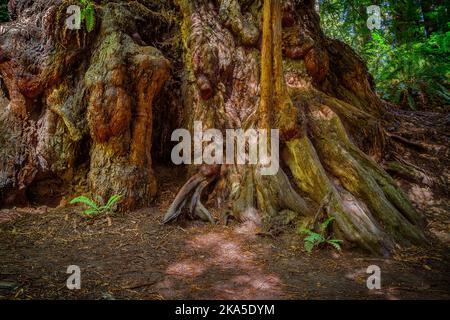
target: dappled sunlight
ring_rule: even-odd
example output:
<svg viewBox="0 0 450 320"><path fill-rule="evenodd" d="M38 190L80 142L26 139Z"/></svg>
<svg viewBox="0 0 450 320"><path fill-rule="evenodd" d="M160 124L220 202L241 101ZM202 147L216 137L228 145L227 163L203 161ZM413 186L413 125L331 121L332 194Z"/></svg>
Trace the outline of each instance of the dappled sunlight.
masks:
<svg viewBox="0 0 450 320"><path fill-rule="evenodd" d="M187 245L192 248L195 249L206 249L215 246L222 240L223 240L223 236L221 234L217 233L211 233L195 236L190 240L187 241Z"/></svg>
<svg viewBox="0 0 450 320"><path fill-rule="evenodd" d="M199 284L205 281L211 283L209 289L202 287L208 298L233 299L259 299L280 298L282 294L282 283L278 276L266 272L257 260L257 254L246 248L246 243L253 238L258 230L253 223L243 223L233 228L219 229L215 228L211 231L204 234L195 235L186 240L183 255L189 255L189 258L182 259L169 265L166 270L166 278L156 286L169 298L179 295L187 296L190 292L198 290Z"/></svg>
<svg viewBox="0 0 450 320"><path fill-rule="evenodd" d="M253 258L254 258L254 254L250 252L244 252L237 243L230 242L225 242L217 248L217 251L215 255L215 260L218 263L222 263L226 264L228 263L235 264L235 266L243 267L247 267L251 263ZM232 267L232 265L229 266Z"/></svg>
<svg viewBox="0 0 450 320"><path fill-rule="evenodd" d="M195 277L199 275L204 272L205 268L206 267L199 262L197 262L191 261L188 259L175 264L170 265L167 270L167 274L174 275L190 277Z"/></svg>
<svg viewBox="0 0 450 320"><path fill-rule="evenodd" d="M247 221L235 227L233 230L236 234L246 235L248 238L252 238L256 237L256 235L260 230L260 229L254 222L250 221Z"/></svg>
<svg viewBox="0 0 450 320"><path fill-rule="evenodd" d="M268 275L257 272L251 274L236 276L228 281L217 283L214 287L215 291L218 292L218 298L223 299L270 299L281 295L281 283L279 278L273 275Z"/></svg>

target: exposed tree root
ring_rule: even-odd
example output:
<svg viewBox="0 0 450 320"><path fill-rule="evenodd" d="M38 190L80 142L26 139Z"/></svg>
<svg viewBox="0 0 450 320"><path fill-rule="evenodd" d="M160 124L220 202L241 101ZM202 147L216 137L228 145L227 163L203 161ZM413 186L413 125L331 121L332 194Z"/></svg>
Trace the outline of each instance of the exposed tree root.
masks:
<svg viewBox="0 0 450 320"><path fill-rule="evenodd" d="M288 141L285 148L285 160L299 189L310 199L319 204L325 214L336 218L335 232L351 242L377 253L385 253L392 249L395 243L407 245L424 243L425 239L420 231L421 215L416 212L405 195L388 174L373 160L361 151L349 138L337 114L325 105L310 105L306 118L312 141L306 136ZM263 176L256 166L246 168L242 166L229 169L227 175L221 178L231 183L230 190L224 195L225 201L231 204L232 215L240 221L252 220L257 223L266 222L269 227L271 220L284 210L288 210L309 221L316 221L320 215L320 210L313 216L314 206L309 205L291 185L288 177L281 168L275 176ZM179 215L184 200L190 192L207 181L198 174L189 180L175 200L166 217L174 217ZM198 192L194 192L192 204L199 198ZM195 206L191 205L191 214Z"/></svg>
<svg viewBox="0 0 450 320"><path fill-rule="evenodd" d="M387 128L387 134L390 138L386 150L384 166L389 173L417 184L429 187L435 192L439 194L443 192L448 194L450 177L450 156L450 136L449 131L450 117L442 114L426 112L408 112L401 110L392 108L387 111L393 119Z"/></svg>
<svg viewBox="0 0 450 320"><path fill-rule="evenodd" d="M428 149L429 147L423 143L416 141L412 141L403 137L393 134L388 134L390 138L394 139L410 147L412 147L423 151Z"/></svg>
<svg viewBox="0 0 450 320"><path fill-rule="evenodd" d="M178 218L186 207L190 215L195 216L203 220L215 223L215 221L211 214L204 206L201 201L202 194L204 190L215 178L209 178L200 172L190 178L180 190L175 199L171 205L162 221L163 224L167 223Z"/></svg>

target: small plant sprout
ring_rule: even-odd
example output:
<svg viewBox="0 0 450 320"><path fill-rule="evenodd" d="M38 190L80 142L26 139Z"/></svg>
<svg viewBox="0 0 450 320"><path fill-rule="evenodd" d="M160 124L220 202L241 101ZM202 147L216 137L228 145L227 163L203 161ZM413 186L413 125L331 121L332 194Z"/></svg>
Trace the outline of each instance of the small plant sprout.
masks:
<svg viewBox="0 0 450 320"><path fill-rule="evenodd" d="M84 20L86 27L87 31L90 32L94 30L95 26L95 14L94 3L90 0L80 0L81 6L82 4L81 13L81 19L82 23Z"/></svg>
<svg viewBox="0 0 450 320"><path fill-rule="evenodd" d="M97 195L97 202L85 196L80 196L73 199L70 203L71 204L81 203L87 206L87 209L83 211L83 215L87 217L94 217L102 214L111 212L113 208L118 202L122 197L119 195L114 195L109 198L106 204L102 205L103 201L101 197Z"/></svg>
<svg viewBox="0 0 450 320"><path fill-rule="evenodd" d="M305 234L306 236L304 239L304 248L308 253L312 252L314 247L318 247L325 244L331 245L333 247L337 250L341 250L341 245L339 244L344 241L331 238L326 236L326 232L328 227L335 219L334 217L329 217L320 225L319 229L319 233L314 232L314 231L302 228L298 231L302 234Z"/></svg>

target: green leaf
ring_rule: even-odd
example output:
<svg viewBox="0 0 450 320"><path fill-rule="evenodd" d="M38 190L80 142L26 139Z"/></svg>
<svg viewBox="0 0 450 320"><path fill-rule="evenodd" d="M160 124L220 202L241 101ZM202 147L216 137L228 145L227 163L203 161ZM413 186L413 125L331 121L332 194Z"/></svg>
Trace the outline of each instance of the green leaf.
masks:
<svg viewBox="0 0 450 320"><path fill-rule="evenodd" d="M299 230L300 234L307 234L309 235L315 233L310 230L302 228L302 229Z"/></svg>
<svg viewBox="0 0 450 320"><path fill-rule="evenodd" d="M328 240L327 243L331 245L336 249L340 251L341 249L340 243L344 242L342 240L338 240L332 239L333 240Z"/></svg>
<svg viewBox="0 0 450 320"><path fill-rule="evenodd" d="M320 243L324 241L324 239L321 235L316 233L313 233L311 234L305 238L304 239L305 242L316 242Z"/></svg>
<svg viewBox="0 0 450 320"><path fill-rule="evenodd" d="M332 216L331 216L323 222L320 226L320 231L323 232L324 232L331 222L335 220L336 219Z"/></svg>
<svg viewBox="0 0 450 320"><path fill-rule="evenodd" d="M327 241L335 243L343 243L343 240L333 239L328 239Z"/></svg>
<svg viewBox="0 0 450 320"><path fill-rule="evenodd" d="M83 8L81 8L80 13L80 20L82 23L85 19L86 14L85 13L85 9Z"/></svg>
<svg viewBox="0 0 450 320"><path fill-rule="evenodd" d="M86 16L85 22L87 31L90 32L94 30L95 26L95 12L94 7L91 3L86 7L85 14L85 18Z"/></svg>
<svg viewBox="0 0 450 320"><path fill-rule="evenodd" d="M112 196L111 196L107 203L104 207L107 209L111 209L111 207L115 205L122 197L123 196L118 195L114 195Z"/></svg>
<svg viewBox="0 0 450 320"><path fill-rule="evenodd" d="M90 216L97 215L99 212L99 210L94 208L86 210L82 213L85 215Z"/></svg>
<svg viewBox="0 0 450 320"><path fill-rule="evenodd" d="M82 203L94 209L98 209L98 205L92 200L87 197L83 196L80 196L75 198L70 201L70 204L81 203Z"/></svg>

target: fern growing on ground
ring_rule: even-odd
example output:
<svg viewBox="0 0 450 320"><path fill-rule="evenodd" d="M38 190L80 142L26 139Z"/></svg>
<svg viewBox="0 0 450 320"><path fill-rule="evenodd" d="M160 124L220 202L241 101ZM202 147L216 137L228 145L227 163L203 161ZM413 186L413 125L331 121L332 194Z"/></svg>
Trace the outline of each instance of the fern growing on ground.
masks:
<svg viewBox="0 0 450 320"><path fill-rule="evenodd" d="M304 248L308 253L312 252L314 247L318 247L325 244L331 245L333 247L337 250L341 250L341 246L340 244L344 241L331 238L326 236L326 232L328 227L335 218L333 217L329 217L320 225L319 229L319 233L314 232L314 231L302 228L298 231L302 234L305 234L306 236L304 239Z"/></svg>
<svg viewBox="0 0 450 320"><path fill-rule="evenodd" d="M112 195L109 199L105 205L101 205L102 201L101 197L97 196L97 202L85 196L80 196L75 198L71 200L70 204L82 203L88 207L84 212L83 210L83 215L89 217L94 217L99 215L105 213L111 212L114 206L122 197L118 195Z"/></svg>

